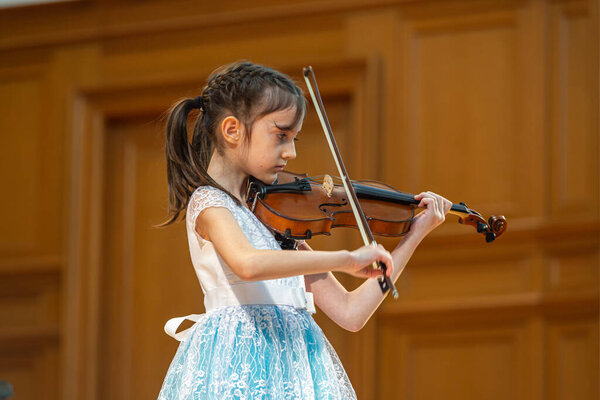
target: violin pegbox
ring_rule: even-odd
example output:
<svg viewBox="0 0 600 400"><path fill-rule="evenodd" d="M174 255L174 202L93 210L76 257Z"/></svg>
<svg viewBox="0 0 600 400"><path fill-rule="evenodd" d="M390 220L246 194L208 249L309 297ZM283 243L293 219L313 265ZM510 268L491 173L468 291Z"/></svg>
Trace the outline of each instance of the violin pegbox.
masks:
<svg viewBox="0 0 600 400"><path fill-rule="evenodd" d="M325 176L324 174L322 188L329 199L332 197L333 190L334 188L334 184L333 180L331 176L326 174Z"/></svg>

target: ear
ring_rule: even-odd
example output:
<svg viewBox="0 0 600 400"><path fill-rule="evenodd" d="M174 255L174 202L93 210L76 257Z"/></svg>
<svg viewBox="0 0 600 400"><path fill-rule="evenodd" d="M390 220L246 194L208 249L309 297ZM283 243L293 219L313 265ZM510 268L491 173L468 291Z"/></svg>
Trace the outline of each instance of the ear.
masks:
<svg viewBox="0 0 600 400"><path fill-rule="evenodd" d="M240 121L236 117L232 116L226 116L221 123L221 131L223 132L223 136L226 142L233 144L237 144L241 138L241 133L242 125Z"/></svg>

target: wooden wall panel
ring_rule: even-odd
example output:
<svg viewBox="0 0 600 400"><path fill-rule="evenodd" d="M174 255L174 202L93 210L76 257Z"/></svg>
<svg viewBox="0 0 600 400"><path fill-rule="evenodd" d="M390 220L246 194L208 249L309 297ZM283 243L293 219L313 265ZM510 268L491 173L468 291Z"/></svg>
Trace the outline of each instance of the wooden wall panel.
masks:
<svg viewBox="0 0 600 400"><path fill-rule="evenodd" d="M593 31L588 8L584 2L559 2L549 7L548 35L549 57L549 103L550 172L551 191L550 212L553 218L562 219L568 214L570 219L575 216L597 218L600 211L598 172L598 151L582 151L582 149L599 149L598 134L593 128L597 116L594 112L594 96L597 96L597 87L593 86L594 74L598 77L598 70L593 68ZM583 197L586 201L580 202Z"/></svg>
<svg viewBox="0 0 600 400"><path fill-rule="evenodd" d="M300 67L313 64L349 173L356 178L378 178L407 192L436 191L457 202L462 201L485 215L502 212L509 220L508 232L491 245L451 216L422 243L397 284L402 299L388 299L360 333L345 332L319 313L315 317L337 349L360 398L435 398L598 399L598 298L600 249L598 131L598 5L592 0L363 1L313 3L302 0L280 3L268 0L256 3L91 2L0 11L0 82L0 129L9 149L0 163L4 189L0 204L7 211L0 241L0 376L21 388L16 398L80 399L119 398L155 398L177 344L161 330L166 318L202 311L202 296L191 267L183 223L161 230L150 228L167 215L161 112L181 96L195 96L213 67L244 57L289 72L301 85ZM288 165L292 171L336 174L314 114L310 112L297 145L298 159ZM329 238L314 238L310 244L317 249L358 248L358 232L341 230ZM359 281L339 275L349 289ZM398 240L382 239L390 250Z"/></svg>
<svg viewBox="0 0 600 400"><path fill-rule="evenodd" d="M60 289L57 275L52 271L34 273L12 274L5 273L0 276L0 378L12 383L17 398L57 399L59 386L58 378L59 331L58 327L59 311L59 297Z"/></svg>
<svg viewBox="0 0 600 400"><path fill-rule="evenodd" d="M542 182L538 179L543 151L539 121L532 120L538 113L530 113L532 103L540 101L542 93L538 92L541 76L531 77L531 70L538 65L531 55L540 53L535 46L536 23L527 19L529 11L526 4L491 2L489 8L477 3L456 3L438 7L409 7L400 15L401 35L398 45L402 56L402 126L400 134L389 136L389 148L408 148L404 165L414 171L402 185L409 192L428 190L441 193L457 202L462 200L485 215L500 210L511 219L540 216ZM443 232L452 227L448 224L438 231Z"/></svg>
<svg viewBox="0 0 600 400"><path fill-rule="evenodd" d="M56 395L58 387L56 364L58 360L56 356L57 351L53 348L54 356L52 360L46 360L43 353L47 350L42 347L32 347L28 346L14 348L9 351L1 351L0 364L0 372L2 379L12 384L15 394L15 399L57 399Z"/></svg>
<svg viewBox="0 0 600 400"><path fill-rule="evenodd" d="M501 323L494 327L482 328L474 324L453 324L444 318L438 321L429 320L427 325L410 325L387 318L381 322L380 339L380 351L387 356L383 360L383 376L378 397L383 398L424 399L457 398L521 399L526 382L525 359L531 354L527 347L527 326L522 322ZM398 382L398 376L404 377Z"/></svg>
<svg viewBox="0 0 600 400"><path fill-rule="evenodd" d="M14 229L2 229L0 235L1 251L4 256L27 254L40 245L37 228L40 221L36 216L39 206L36 202L36 198L40 198L39 187L42 151L43 104L42 99L44 91L43 69L36 68L32 71L22 70L18 75L14 74L4 75L0 84L0 93L2 93L2 102L0 120L0 130L6 134L10 132L15 133L11 143L11 151L1 157L0 168L2 179L6 188L4 207L12 211L5 216L6 224Z"/></svg>
<svg viewBox="0 0 600 400"><path fill-rule="evenodd" d="M50 89L52 78L50 64L47 54L38 53L27 57L16 57L22 64L0 66L0 131L2 135L4 152L0 162L2 186L1 204L4 214L0 238L0 378L10 381L21 398L57 399L59 392L58 371L60 348L60 314L62 291L60 279L62 211L60 205L60 169L55 165L61 158L61 139L52 128L54 123L53 108L43 99Z"/></svg>
<svg viewBox="0 0 600 400"><path fill-rule="evenodd" d="M597 374L598 368L598 325L596 317L578 320L554 321L550 322L547 329L547 347L548 359L546 391L548 399L591 399L598 398L598 378Z"/></svg>

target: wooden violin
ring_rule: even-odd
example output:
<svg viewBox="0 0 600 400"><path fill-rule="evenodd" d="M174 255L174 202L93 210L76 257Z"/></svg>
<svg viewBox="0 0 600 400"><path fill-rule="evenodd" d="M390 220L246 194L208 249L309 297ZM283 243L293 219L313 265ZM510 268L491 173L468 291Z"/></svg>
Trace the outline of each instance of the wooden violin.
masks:
<svg viewBox="0 0 600 400"><path fill-rule="evenodd" d="M339 182L340 178L325 175L310 177L306 174L298 174L283 170L278 175L276 184L266 184L256 179L250 183L247 196L248 205L257 217L272 229L288 238L297 239L309 239L314 235L330 235L331 228L342 227L358 228L344 188ZM415 216L415 211L420 201L414 199L414 195L402 192L386 184L375 181L360 181L353 180L352 185L368 222L371 232L376 235L388 237L398 237L407 233ZM463 203L453 204L449 212L459 217L459 223L472 226L485 237L486 242L492 242L506 230L507 222L504 216L491 216L487 222L478 212L470 209Z"/></svg>

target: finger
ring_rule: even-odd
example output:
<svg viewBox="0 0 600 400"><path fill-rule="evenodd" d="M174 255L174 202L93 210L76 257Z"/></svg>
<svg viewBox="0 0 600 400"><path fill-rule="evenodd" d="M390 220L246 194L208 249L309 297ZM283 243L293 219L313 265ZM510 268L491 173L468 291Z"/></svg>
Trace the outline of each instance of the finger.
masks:
<svg viewBox="0 0 600 400"><path fill-rule="evenodd" d="M367 267L360 271L363 276L367 278L374 278L383 275L383 271L379 269L375 269L370 267Z"/></svg>
<svg viewBox="0 0 600 400"><path fill-rule="evenodd" d="M442 219L445 220L445 217L448 211L447 206L448 200L442 196L438 195L440 202L439 206Z"/></svg>
<svg viewBox="0 0 600 400"><path fill-rule="evenodd" d="M385 264L386 268L386 275L390 277L394 267L393 264L393 260L390 253L386 250L384 250L380 255L378 261L380 261Z"/></svg>
<svg viewBox="0 0 600 400"><path fill-rule="evenodd" d="M428 192L422 192L414 196L415 201L416 200L419 200L425 197L426 197L427 193Z"/></svg>
<svg viewBox="0 0 600 400"><path fill-rule="evenodd" d="M393 271L393 266L391 261L387 260L382 262L386 265L385 276L390 277ZM380 271L382 271L381 275L383 275L383 270Z"/></svg>
<svg viewBox="0 0 600 400"><path fill-rule="evenodd" d="M431 192L432 196L434 196L434 197L436 201L436 210L437 216L443 220L444 218L443 198L443 197L435 193Z"/></svg>
<svg viewBox="0 0 600 400"><path fill-rule="evenodd" d="M430 194L434 200L434 211L438 217L439 216L440 216L442 212L443 208L441 203L442 203L440 196L432 192L428 192L429 196Z"/></svg>
<svg viewBox="0 0 600 400"><path fill-rule="evenodd" d="M438 194L431 192L432 196L435 198L436 204L436 210L438 213L442 213L443 209L443 202L441 196L438 195Z"/></svg>
<svg viewBox="0 0 600 400"><path fill-rule="evenodd" d="M453 204L451 201L444 197L440 195L435 195L437 194L433 193L440 202L439 203L439 208L441 212L445 215L449 212Z"/></svg>
<svg viewBox="0 0 600 400"><path fill-rule="evenodd" d="M387 255L387 259L386 263L387 269L387 276L390 278L394 269L394 264L393 259L390 253L388 251Z"/></svg>
<svg viewBox="0 0 600 400"><path fill-rule="evenodd" d="M428 197L424 197L421 201L418 206L420 208L431 208L429 209L433 208L429 206L428 205L435 201L432 198Z"/></svg>
<svg viewBox="0 0 600 400"><path fill-rule="evenodd" d="M444 205L445 214L447 214L450 210L452 207L453 203L450 201L446 199L445 200L445 207Z"/></svg>

